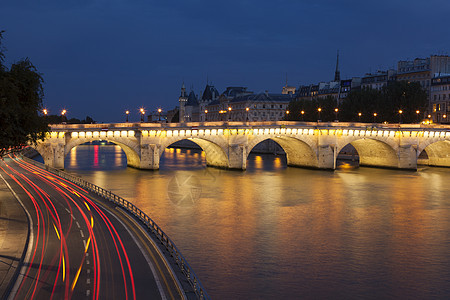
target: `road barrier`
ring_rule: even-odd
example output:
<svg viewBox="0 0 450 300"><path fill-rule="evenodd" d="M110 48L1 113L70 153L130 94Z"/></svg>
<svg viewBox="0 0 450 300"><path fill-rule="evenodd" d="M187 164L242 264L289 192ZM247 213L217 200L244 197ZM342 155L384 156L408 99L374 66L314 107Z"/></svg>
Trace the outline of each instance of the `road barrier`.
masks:
<svg viewBox="0 0 450 300"><path fill-rule="evenodd" d="M30 163L53 173L82 187L94 192L107 200L112 202L125 209L129 213L138 219L158 238L161 243L175 260L178 265L197 295L198 299L210 299L210 298L203 287L198 278L180 251L173 242L153 220L141 210L133 204L117 195L96 185L86 181L78 177L57 169L51 168L41 163L23 156L22 159Z"/></svg>

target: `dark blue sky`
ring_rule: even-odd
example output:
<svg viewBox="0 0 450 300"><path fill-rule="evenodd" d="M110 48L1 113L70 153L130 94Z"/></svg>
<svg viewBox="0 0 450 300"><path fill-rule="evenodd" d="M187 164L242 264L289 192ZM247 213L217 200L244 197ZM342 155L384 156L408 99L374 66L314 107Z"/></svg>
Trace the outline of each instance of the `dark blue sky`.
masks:
<svg viewBox="0 0 450 300"><path fill-rule="evenodd" d="M45 106L54 114L66 107L69 117L83 118L88 114L101 123L124 121L124 112L127 108L133 113L132 120L138 120L138 107L143 106L149 111L160 107L167 111L177 105L182 81L189 88L192 84L196 93L201 93L208 77L221 93L227 86L242 85L256 92L267 90L278 93L284 84L287 72L290 85L295 86L333 79L337 49L341 50L340 69L342 78L362 75L367 72L396 66L397 60L428 56L432 54L448 54L450 47L448 20L450 16L450 0L384 0L370 1L334 0L282 1L233 0L223 1L191 0L187 1L111 0L5 0L0 3L0 29L6 30L4 41L8 63L27 56L45 76Z"/></svg>

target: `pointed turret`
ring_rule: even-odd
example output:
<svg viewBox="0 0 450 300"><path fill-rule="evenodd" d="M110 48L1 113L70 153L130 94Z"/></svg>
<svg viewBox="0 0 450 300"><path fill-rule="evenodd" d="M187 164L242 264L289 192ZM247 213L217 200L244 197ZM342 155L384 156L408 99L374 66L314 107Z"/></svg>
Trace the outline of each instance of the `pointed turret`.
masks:
<svg viewBox="0 0 450 300"><path fill-rule="evenodd" d="M340 77L339 64L339 49L337 52L337 60L336 65L335 76L334 81L336 82L340 81Z"/></svg>
<svg viewBox="0 0 450 300"><path fill-rule="evenodd" d="M179 121L180 123L184 123L185 121L185 105L188 99L186 92L186 87L185 89L184 81L181 88L181 93L179 99Z"/></svg>

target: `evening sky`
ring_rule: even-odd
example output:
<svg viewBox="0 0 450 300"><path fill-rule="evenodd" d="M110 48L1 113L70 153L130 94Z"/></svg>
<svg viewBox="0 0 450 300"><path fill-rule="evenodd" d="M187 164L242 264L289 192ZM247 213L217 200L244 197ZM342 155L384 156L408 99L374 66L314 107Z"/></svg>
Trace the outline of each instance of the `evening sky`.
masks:
<svg viewBox="0 0 450 300"><path fill-rule="evenodd" d="M70 117L84 118L87 114L100 122L119 122L124 120L124 110L129 109L132 113L131 120L138 120L138 109L142 106L150 111L160 107L166 110L175 108L183 80L189 91L192 85L195 92L201 94L208 79L221 92L228 86L246 86L254 92L268 91L279 94L287 78L290 86L333 80L336 61L336 50L340 51L341 79L349 78L382 69L395 68L398 60L426 57L432 54L448 54L450 47L448 20L450 15L450 0L396 0L360 1L346 0L274 1L240 0L217 1L197 0L182 1L110 0L2 0L0 6L0 30L5 30L4 41L8 63L28 56L45 78L45 105L53 115L66 108Z"/></svg>

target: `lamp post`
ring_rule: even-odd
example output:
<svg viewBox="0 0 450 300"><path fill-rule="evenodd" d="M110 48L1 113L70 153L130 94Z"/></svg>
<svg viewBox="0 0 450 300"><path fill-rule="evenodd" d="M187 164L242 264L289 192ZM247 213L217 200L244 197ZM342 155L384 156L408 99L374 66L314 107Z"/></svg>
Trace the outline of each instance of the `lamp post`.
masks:
<svg viewBox="0 0 450 300"><path fill-rule="evenodd" d="M317 109L318 113L318 122L322 121L320 119L320 114L322 110L323 109L319 108Z"/></svg>
<svg viewBox="0 0 450 300"><path fill-rule="evenodd" d="M420 123L420 118L419 117L420 111L418 110L416 110L417 118L417 122Z"/></svg>
<svg viewBox="0 0 450 300"><path fill-rule="evenodd" d="M48 111L47 109L43 109L43 111L42 111L45 117L46 115L47 117Z"/></svg>
<svg viewBox="0 0 450 300"><path fill-rule="evenodd" d="M338 113L339 109L337 108L334 109L335 113L335 122L338 122Z"/></svg>
<svg viewBox="0 0 450 300"><path fill-rule="evenodd" d="M358 114L358 118L359 122L361 122L361 118L362 114L360 111Z"/></svg>
<svg viewBox="0 0 450 300"><path fill-rule="evenodd" d="M288 110L286 110L285 114L287 115L285 117L287 121L290 111Z"/></svg>
<svg viewBox="0 0 450 300"><path fill-rule="evenodd" d="M246 120L248 123L249 119L249 107L246 107Z"/></svg>
<svg viewBox="0 0 450 300"><path fill-rule="evenodd" d="M447 123L447 119L446 121L447 118L447 116L445 113L443 116L443 123Z"/></svg>
<svg viewBox="0 0 450 300"><path fill-rule="evenodd" d="M67 120L67 117L66 116L67 110L65 109L64 108L61 112L62 121L64 124Z"/></svg>
<svg viewBox="0 0 450 300"><path fill-rule="evenodd" d="M130 122L129 121L129 112L130 114L129 110L127 110L125 111L126 117L126 123Z"/></svg>
<svg viewBox="0 0 450 300"><path fill-rule="evenodd" d="M399 115L399 124L403 123L402 122L402 115L403 111L401 109L398 111Z"/></svg>
<svg viewBox="0 0 450 300"><path fill-rule="evenodd" d="M161 118L160 118L162 110L161 108L158 108L157 112L158 110L158 121L161 121Z"/></svg>
<svg viewBox="0 0 450 300"><path fill-rule="evenodd" d="M375 113L377 112L373 113L374 121L375 124L376 122L377 113Z"/></svg>
<svg viewBox="0 0 450 300"><path fill-rule="evenodd" d="M144 118L145 112L144 108L140 108L141 118L141 123L145 122L144 121Z"/></svg>
<svg viewBox="0 0 450 300"><path fill-rule="evenodd" d="M219 113L221 115L220 120L223 121L224 121L224 114L227 112L224 110L220 110Z"/></svg>
<svg viewBox="0 0 450 300"><path fill-rule="evenodd" d="M207 116L208 110L206 109L204 110L205 116L205 123L207 120Z"/></svg>
<svg viewBox="0 0 450 300"><path fill-rule="evenodd" d="M303 121L304 120L304 116L305 112L303 109L301 112L301 120Z"/></svg>
<svg viewBox="0 0 450 300"><path fill-rule="evenodd" d="M228 108L229 115L228 118L229 122L231 119L231 111L232 109L230 105Z"/></svg>

